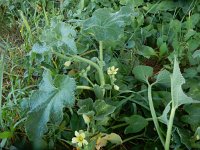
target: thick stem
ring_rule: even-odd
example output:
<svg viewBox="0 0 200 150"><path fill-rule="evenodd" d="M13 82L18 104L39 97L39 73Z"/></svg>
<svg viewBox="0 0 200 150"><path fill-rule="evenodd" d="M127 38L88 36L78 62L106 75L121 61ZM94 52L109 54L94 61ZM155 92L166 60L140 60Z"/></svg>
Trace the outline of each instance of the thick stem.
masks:
<svg viewBox="0 0 200 150"><path fill-rule="evenodd" d="M173 122L175 114L176 108L172 107L169 120L167 131L167 134L165 144L165 150L169 150L171 137L172 132Z"/></svg>
<svg viewBox="0 0 200 150"><path fill-rule="evenodd" d="M161 142L163 145L164 147L164 139L162 133L161 133L158 121L154 107L152 97L152 85L148 84L148 96L150 109L154 124L157 132L161 141Z"/></svg>
<svg viewBox="0 0 200 150"><path fill-rule="evenodd" d="M52 53L61 58L66 59L68 60L73 58L75 60L83 62L88 64L94 67L97 71L98 72L101 85L102 86L106 85L105 84L105 81L103 72L101 68L95 63L90 60L87 59L79 56L78 55L74 55L66 56L60 53L53 51L52 52Z"/></svg>
<svg viewBox="0 0 200 150"><path fill-rule="evenodd" d="M92 86L93 88L94 86L94 85L90 79L86 76L85 78Z"/></svg>
<svg viewBox="0 0 200 150"><path fill-rule="evenodd" d="M99 43L99 62L100 60L99 64L101 71L100 71L102 74L102 78L100 79L101 85L101 87L103 88L104 84L105 86L105 81L103 71L104 62L103 57L103 43L101 40ZM103 92L103 96L105 93L105 89L103 89L102 90Z"/></svg>
<svg viewBox="0 0 200 150"><path fill-rule="evenodd" d="M101 40L99 43L99 56L100 64L100 68L103 69L103 42Z"/></svg>
<svg viewBox="0 0 200 150"><path fill-rule="evenodd" d="M101 70L102 74L101 85L102 88L105 84L105 81L103 73L103 68L104 64L102 63L104 63L103 58L103 43L101 40L99 43L99 66ZM103 96L105 93L105 89L101 90L103 91Z"/></svg>

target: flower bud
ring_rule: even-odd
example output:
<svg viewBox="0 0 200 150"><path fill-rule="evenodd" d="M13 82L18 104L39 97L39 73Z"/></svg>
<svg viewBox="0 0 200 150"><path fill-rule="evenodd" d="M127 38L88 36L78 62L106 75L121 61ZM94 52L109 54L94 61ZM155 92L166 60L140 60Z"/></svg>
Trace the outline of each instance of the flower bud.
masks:
<svg viewBox="0 0 200 150"><path fill-rule="evenodd" d="M83 113L83 118L85 123L88 124L90 123L90 119L89 116L88 116L84 114Z"/></svg>
<svg viewBox="0 0 200 150"><path fill-rule="evenodd" d="M200 136L198 135L196 135L196 140L200 140Z"/></svg>
<svg viewBox="0 0 200 150"><path fill-rule="evenodd" d="M114 84L114 89L118 91L119 90L119 86L115 85Z"/></svg>
<svg viewBox="0 0 200 150"><path fill-rule="evenodd" d="M64 64L65 67L69 67L71 65L71 61L66 61Z"/></svg>

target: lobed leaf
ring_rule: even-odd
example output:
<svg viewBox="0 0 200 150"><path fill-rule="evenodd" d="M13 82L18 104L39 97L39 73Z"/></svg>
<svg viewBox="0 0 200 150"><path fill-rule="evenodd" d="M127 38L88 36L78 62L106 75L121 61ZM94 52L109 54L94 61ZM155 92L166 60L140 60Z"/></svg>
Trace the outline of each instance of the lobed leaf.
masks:
<svg viewBox="0 0 200 150"><path fill-rule="evenodd" d="M43 30L42 34L40 37L40 41L39 43L35 43L32 48L32 52L40 54L42 54L46 52L52 50L50 49L57 50L62 49L66 53L72 54L76 54L77 53L77 49L75 41L76 33L76 32L71 25L69 25L63 22L59 22L51 21L51 25L50 27Z"/></svg>
<svg viewBox="0 0 200 150"><path fill-rule="evenodd" d="M63 118L63 108L67 106L69 107L73 106L74 102L75 80L65 75L56 75L54 79L52 79L52 77L49 71L45 71L43 75L43 79L40 85L39 90L36 90L31 96L29 100L29 104L30 108L26 122L26 132L30 139L35 140L42 137L45 132L47 132L47 122L51 122L55 124L59 125ZM33 123L35 127L33 129Z"/></svg>
<svg viewBox="0 0 200 150"><path fill-rule="evenodd" d="M171 87L172 103L173 103L175 108L176 108L181 105L183 104L196 103L200 103L200 101L193 100L193 99L189 97L183 92L182 87L182 86L185 82L185 80L180 71L179 65L176 58L175 59L174 64L173 73L171 77Z"/></svg>
<svg viewBox="0 0 200 150"><path fill-rule="evenodd" d="M124 6L117 12L113 13L112 14L111 9L105 8L101 8L97 10L93 13L92 17L88 19L83 22L83 26L82 31L86 33L91 34L95 36L96 40L100 41L113 40L118 40L121 35L123 35L124 31L124 27L127 21L129 21L130 18L133 14L134 16L133 10L132 8Z"/></svg>

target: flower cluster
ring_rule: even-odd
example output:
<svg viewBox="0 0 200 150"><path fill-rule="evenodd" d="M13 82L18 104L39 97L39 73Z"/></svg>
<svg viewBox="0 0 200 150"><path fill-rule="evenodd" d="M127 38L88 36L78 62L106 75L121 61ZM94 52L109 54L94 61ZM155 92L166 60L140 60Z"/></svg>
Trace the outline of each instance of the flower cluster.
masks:
<svg viewBox="0 0 200 150"><path fill-rule="evenodd" d="M107 70L107 73L110 77L111 82L111 86L112 84L115 90L119 90L119 86L118 86L114 83L116 80L115 76L117 73L119 69L117 68L114 67L116 66L111 66L113 67L109 67Z"/></svg>

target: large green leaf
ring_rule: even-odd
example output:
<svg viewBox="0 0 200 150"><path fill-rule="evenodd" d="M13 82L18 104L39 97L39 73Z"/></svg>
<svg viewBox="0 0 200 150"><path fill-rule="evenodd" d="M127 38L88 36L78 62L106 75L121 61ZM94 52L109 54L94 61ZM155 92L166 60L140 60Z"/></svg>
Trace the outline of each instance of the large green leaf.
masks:
<svg viewBox="0 0 200 150"><path fill-rule="evenodd" d="M141 6L144 2L144 0L136 0L138 1L134 0L120 0L120 4L125 5L130 5L134 7L136 7Z"/></svg>
<svg viewBox="0 0 200 150"><path fill-rule="evenodd" d="M171 87L172 103L173 103L175 108L177 108L179 106L183 104L196 103L200 103L200 101L193 100L193 99L189 97L183 92L182 87L182 86L185 82L185 80L180 71L179 65L175 57L173 72L171 79Z"/></svg>
<svg viewBox="0 0 200 150"><path fill-rule="evenodd" d="M56 50L60 50L60 49L64 50L65 53L74 54L78 53L77 52L77 49L75 41L76 33L72 26L63 22L57 22L53 20L51 22L51 26L48 28L44 29L41 36L40 37L40 42L33 45L32 52L38 53L41 54L51 50L51 49Z"/></svg>
<svg viewBox="0 0 200 150"><path fill-rule="evenodd" d="M153 68L148 66L140 65L138 67L137 65L134 69L133 67L133 73L135 76L135 78L144 82L147 82L149 77L151 77L153 74Z"/></svg>
<svg viewBox="0 0 200 150"><path fill-rule="evenodd" d="M111 40L115 40L119 39L120 35L123 35L124 33L124 29L125 23L129 21L130 17L134 14L133 12L133 8L128 7L124 6L118 12L112 13L111 9L105 8L101 8L97 10L93 13L92 17L84 21L82 31L83 29L83 32L91 34L95 36L96 40L101 41Z"/></svg>
<svg viewBox="0 0 200 150"><path fill-rule="evenodd" d="M55 124L59 125L63 118L63 108L67 106L69 106L67 107L73 106L74 102L75 80L65 75L56 75L54 79L52 77L49 71L45 71L43 75L43 80L42 80L38 91L37 89L31 96L29 100L30 110L29 110L27 119L26 124L26 130L28 135L30 139L35 140L42 137L42 136L47 130L47 122L51 122Z"/></svg>
<svg viewBox="0 0 200 150"><path fill-rule="evenodd" d="M141 116L137 115L133 115L130 117L126 117L124 118L126 123L128 123L128 127L126 127L124 132L126 133L124 134L132 133L136 133L140 131L148 125L148 121L146 121L146 119Z"/></svg>

